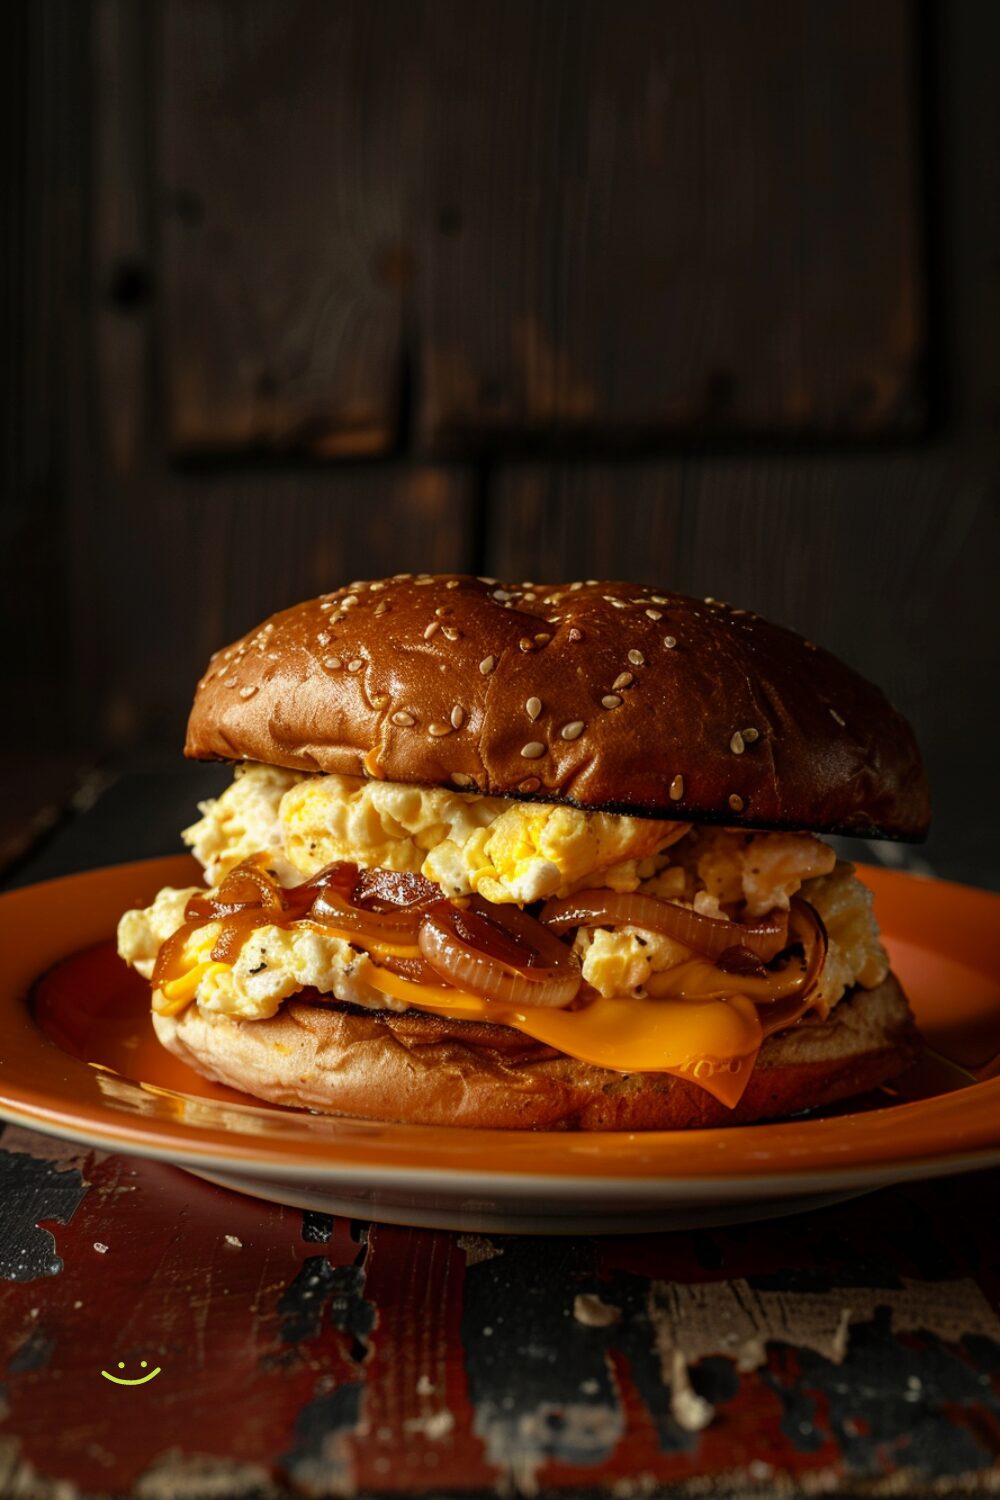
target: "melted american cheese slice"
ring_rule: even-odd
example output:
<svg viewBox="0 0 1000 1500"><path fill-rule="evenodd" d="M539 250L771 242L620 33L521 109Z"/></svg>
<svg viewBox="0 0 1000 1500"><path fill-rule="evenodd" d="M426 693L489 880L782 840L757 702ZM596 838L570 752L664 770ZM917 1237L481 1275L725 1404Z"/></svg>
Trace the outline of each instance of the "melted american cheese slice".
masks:
<svg viewBox="0 0 1000 1500"><path fill-rule="evenodd" d="M739 994L724 1000L701 1001L621 997L597 997L576 1011L549 1007L513 1007L441 987L422 986L375 967L368 977L373 986L414 1008L454 1019L483 1021L508 1026L581 1061L620 1072L666 1072L696 1083L731 1108L740 1100L765 1035L755 1004Z"/></svg>

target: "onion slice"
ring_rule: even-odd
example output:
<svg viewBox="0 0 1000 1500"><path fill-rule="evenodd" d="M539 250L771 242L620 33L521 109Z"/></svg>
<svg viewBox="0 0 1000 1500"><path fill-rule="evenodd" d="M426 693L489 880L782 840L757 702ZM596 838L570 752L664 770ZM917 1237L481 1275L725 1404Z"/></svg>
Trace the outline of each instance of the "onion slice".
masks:
<svg viewBox="0 0 1000 1500"><path fill-rule="evenodd" d="M395 872L377 872L383 878L375 879L350 862L336 862L288 893L293 900L300 891L309 897L308 915L311 920L346 929L361 938L416 947L421 918L424 912L442 900L440 889L421 877Z"/></svg>
<svg viewBox="0 0 1000 1500"><path fill-rule="evenodd" d="M823 922L813 907L800 897L792 897L789 918L789 944L802 947L802 957L790 957L781 969L767 972L766 977L743 973L733 974L700 958L691 959L649 978L646 988L651 995L703 1000L721 998L737 993L745 996L755 1003L767 1005L794 997L804 999L816 986L827 954L828 940Z"/></svg>
<svg viewBox="0 0 1000 1500"><path fill-rule="evenodd" d="M565 1007L575 998L582 980L579 962L571 950L534 918L515 907L498 907L474 896L465 910L443 900L424 914L419 933L419 945L424 958L440 976L460 989L470 991L490 999L518 1006Z"/></svg>
<svg viewBox="0 0 1000 1500"><path fill-rule="evenodd" d="M548 901L538 919L559 933L575 927L628 926L662 934L707 958L715 960L728 949L737 946L745 949L767 963L788 945L788 919L786 913L772 912L769 917L751 925L727 919L710 918L677 903L638 892L625 894L602 890L587 890L572 896Z"/></svg>
<svg viewBox="0 0 1000 1500"><path fill-rule="evenodd" d="M271 911L277 913L284 910L285 902L281 887L274 881L252 860L246 860L232 869L224 878L216 892L198 893L189 899L185 909L185 916L190 919L216 920L253 911Z"/></svg>

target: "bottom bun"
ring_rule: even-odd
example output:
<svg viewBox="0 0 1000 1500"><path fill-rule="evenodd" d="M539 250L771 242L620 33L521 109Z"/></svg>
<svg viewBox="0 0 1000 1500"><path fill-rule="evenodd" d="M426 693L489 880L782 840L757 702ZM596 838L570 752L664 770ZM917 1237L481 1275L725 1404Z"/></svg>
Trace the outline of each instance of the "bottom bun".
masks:
<svg viewBox="0 0 1000 1500"><path fill-rule="evenodd" d="M824 1021L811 1017L765 1041L740 1103L731 1111L695 1083L663 1073L622 1074L580 1062L507 1028L484 1023L454 1021L415 1011L370 1010L324 999L314 991L302 991L270 1019L244 1021L190 1007L178 1017L152 1014L159 1041L203 1076L271 1102L355 1117L430 1125L581 1130L677 1129L743 1123L786 1116L870 1090L898 1074L914 1056L920 1043L907 1002L894 974L875 989L851 989Z"/></svg>

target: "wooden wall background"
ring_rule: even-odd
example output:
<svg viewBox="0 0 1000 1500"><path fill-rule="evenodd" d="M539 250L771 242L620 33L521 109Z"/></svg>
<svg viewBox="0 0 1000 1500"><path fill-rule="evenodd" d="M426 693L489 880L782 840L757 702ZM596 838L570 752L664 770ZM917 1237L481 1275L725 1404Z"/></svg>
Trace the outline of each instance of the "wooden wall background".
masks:
<svg viewBox="0 0 1000 1500"><path fill-rule="evenodd" d="M915 722L933 771L937 819L929 855L943 873L1000 884L994 762L1000 735L1000 639L994 598L1000 557L1000 111L994 76L1000 9L989 0L917 5L891 0L263 0L20 0L4 60L12 214L6 239L5 486L0 574L5 689L15 729L2 762L22 807L87 755L179 748L191 687L209 651L268 612L347 577L426 567L525 577L619 576L740 600L820 639L882 683Z"/></svg>

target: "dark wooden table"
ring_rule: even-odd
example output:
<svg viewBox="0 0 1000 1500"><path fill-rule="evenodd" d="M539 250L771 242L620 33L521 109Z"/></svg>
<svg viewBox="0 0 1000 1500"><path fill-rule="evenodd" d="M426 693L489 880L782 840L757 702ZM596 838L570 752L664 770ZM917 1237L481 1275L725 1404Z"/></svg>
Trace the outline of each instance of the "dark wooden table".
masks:
<svg viewBox="0 0 1000 1500"><path fill-rule="evenodd" d="M1000 1172L910 1185L769 1224L671 1235L557 1239L484 1237L359 1223L273 1206L215 1188L168 1165L102 1153L8 1126L0 1138L0 1496L247 1500L251 1497L490 1493L647 1496L666 1488L696 1495L995 1493L1000 1482ZM171 849L195 798L227 778L225 772L150 767L90 784L73 811L10 877L17 882ZM102 1378L101 1369L134 1379L160 1368L145 1386L121 1387Z"/></svg>

